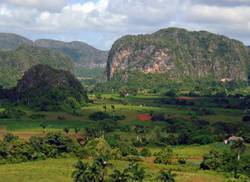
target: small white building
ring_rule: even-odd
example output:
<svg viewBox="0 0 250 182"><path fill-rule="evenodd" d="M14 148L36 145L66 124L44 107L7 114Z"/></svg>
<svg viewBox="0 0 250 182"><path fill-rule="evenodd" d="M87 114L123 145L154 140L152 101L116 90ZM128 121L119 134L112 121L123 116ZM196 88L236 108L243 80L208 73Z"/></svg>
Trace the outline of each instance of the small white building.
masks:
<svg viewBox="0 0 250 182"><path fill-rule="evenodd" d="M224 141L225 144L229 144L233 142L238 142L239 141L244 142L244 139L242 137L232 136L227 139L225 140Z"/></svg>

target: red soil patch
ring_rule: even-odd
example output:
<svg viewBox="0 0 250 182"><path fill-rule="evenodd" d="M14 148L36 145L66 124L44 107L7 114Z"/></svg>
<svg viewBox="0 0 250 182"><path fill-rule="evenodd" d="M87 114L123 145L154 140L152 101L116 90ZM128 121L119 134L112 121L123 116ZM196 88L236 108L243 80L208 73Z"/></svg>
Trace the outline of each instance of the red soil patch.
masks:
<svg viewBox="0 0 250 182"><path fill-rule="evenodd" d="M151 115L147 114L140 114L139 116L138 114L138 119L141 121L151 121L152 117Z"/></svg>

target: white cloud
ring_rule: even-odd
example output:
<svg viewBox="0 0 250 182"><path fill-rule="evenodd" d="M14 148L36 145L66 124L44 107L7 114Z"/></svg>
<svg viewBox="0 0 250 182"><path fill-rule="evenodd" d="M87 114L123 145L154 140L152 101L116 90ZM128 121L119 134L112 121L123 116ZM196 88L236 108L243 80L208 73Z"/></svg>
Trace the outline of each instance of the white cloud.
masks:
<svg viewBox="0 0 250 182"><path fill-rule="evenodd" d="M213 0L144 0L86 0L73 3L69 0L2 0L0 3L0 31L6 30L35 35L44 34L49 34L57 38L69 36L71 34L78 35L82 37L70 36L79 39L88 40L91 44L91 37L96 47L109 48L112 42L117 38L125 34L138 33L145 33L152 32L160 28L171 26L178 26L185 27L197 30L204 29L218 33L225 34L235 38L238 38L246 43L250 43L250 4L249 0L223 0L219 1ZM88 37L84 37L84 32L88 32Z"/></svg>
<svg viewBox="0 0 250 182"><path fill-rule="evenodd" d="M38 10L56 11L61 9L62 7L66 5L67 0L1 0L1 2L6 4L15 6L19 7L34 8Z"/></svg>

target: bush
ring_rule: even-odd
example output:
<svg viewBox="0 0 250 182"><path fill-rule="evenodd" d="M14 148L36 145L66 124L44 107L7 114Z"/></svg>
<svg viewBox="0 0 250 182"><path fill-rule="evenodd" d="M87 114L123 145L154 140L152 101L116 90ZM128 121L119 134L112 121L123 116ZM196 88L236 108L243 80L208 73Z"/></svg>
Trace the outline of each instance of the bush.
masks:
<svg viewBox="0 0 250 182"><path fill-rule="evenodd" d="M19 137L14 135L11 133L6 133L8 134L4 135L4 137L3 141L9 143L13 141L15 141L19 139Z"/></svg>
<svg viewBox="0 0 250 182"><path fill-rule="evenodd" d="M103 112L99 111L101 112L96 112L91 114L89 117L89 119L94 120L92 121L97 121L109 119L112 117L107 113Z"/></svg>
<svg viewBox="0 0 250 182"><path fill-rule="evenodd" d="M250 122L250 115L245 115L247 116L243 116L242 121L245 122Z"/></svg>
<svg viewBox="0 0 250 182"><path fill-rule="evenodd" d="M178 163L182 165L185 164L186 164L186 160L183 158L179 158L178 161Z"/></svg>
<svg viewBox="0 0 250 182"><path fill-rule="evenodd" d="M95 138L95 139L88 141L88 142L84 147L87 152L88 150L89 155L96 157L100 155L103 156L108 157L106 158L111 158L111 150L112 150L110 146L106 141L104 138Z"/></svg>
<svg viewBox="0 0 250 182"><path fill-rule="evenodd" d="M153 112L151 120L154 121L165 121L166 120L165 115L166 114L162 113L155 114Z"/></svg>
<svg viewBox="0 0 250 182"><path fill-rule="evenodd" d="M168 90L165 94L165 96L174 97L176 97L177 93L176 95L176 90L170 89L172 90Z"/></svg>
<svg viewBox="0 0 250 182"><path fill-rule="evenodd" d="M222 161L222 157L219 151L213 150L211 150L207 155L206 153L203 157L203 160L201 164L200 163L200 168L206 170L211 170L209 169L215 170L219 169L221 165Z"/></svg>
<svg viewBox="0 0 250 182"><path fill-rule="evenodd" d="M72 155L79 157L84 157L82 156L86 153L82 153L81 147L76 141L69 137L60 133L49 133L43 137L31 137L28 141L24 141L19 139L15 136L11 134L5 135L4 140L0 144L0 163L12 163L30 161L49 158L65 157L66 155L70 155L72 158Z"/></svg>
<svg viewBox="0 0 250 182"><path fill-rule="evenodd" d="M147 139L143 137L144 138L137 138L132 141L134 146L137 147L143 147L147 145L149 143Z"/></svg>
<svg viewBox="0 0 250 182"><path fill-rule="evenodd" d="M143 148L140 153L141 156L146 157L150 157L152 155L151 151L147 148Z"/></svg>
<svg viewBox="0 0 250 182"><path fill-rule="evenodd" d="M34 114L30 115L30 118L33 119L41 119L45 118L45 115L43 114L41 114L37 113L39 114Z"/></svg>
<svg viewBox="0 0 250 182"><path fill-rule="evenodd" d="M13 118L18 119L25 116L27 114L23 111L18 109L12 108L8 108L2 112L0 112L0 118L3 119L9 119Z"/></svg>
<svg viewBox="0 0 250 182"><path fill-rule="evenodd" d="M136 148L130 145L125 145L127 144L123 145L122 145L119 147L121 151L122 156L133 155L138 155L138 152Z"/></svg>
<svg viewBox="0 0 250 182"><path fill-rule="evenodd" d="M166 147L159 152L155 154L155 158L156 157L154 161L156 163L166 164L170 164L172 163L173 151L168 145L167 147Z"/></svg>

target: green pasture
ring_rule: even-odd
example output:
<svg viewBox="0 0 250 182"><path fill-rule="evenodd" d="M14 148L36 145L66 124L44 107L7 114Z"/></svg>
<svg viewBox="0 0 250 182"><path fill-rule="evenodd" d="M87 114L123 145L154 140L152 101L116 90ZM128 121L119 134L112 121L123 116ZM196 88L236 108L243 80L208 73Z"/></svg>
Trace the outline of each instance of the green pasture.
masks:
<svg viewBox="0 0 250 182"><path fill-rule="evenodd" d="M72 180L71 175L74 169L73 165L77 162L77 159L71 158L67 159L50 159L43 161L30 162L15 164L0 165L0 182L4 182L8 181L15 182L54 182L58 181L65 182L71 182ZM176 165L161 165L144 162L141 163L141 165L146 168L146 177L145 182L157 181L157 175L161 169L171 169L177 175L176 180L177 182L190 181L195 181L199 179L199 182L206 182L211 181L216 182L220 182L224 181L225 177L221 173L199 171L198 169L194 169L193 167L188 165L184 166ZM124 161L111 161L113 168L123 169L128 166L128 162Z"/></svg>

